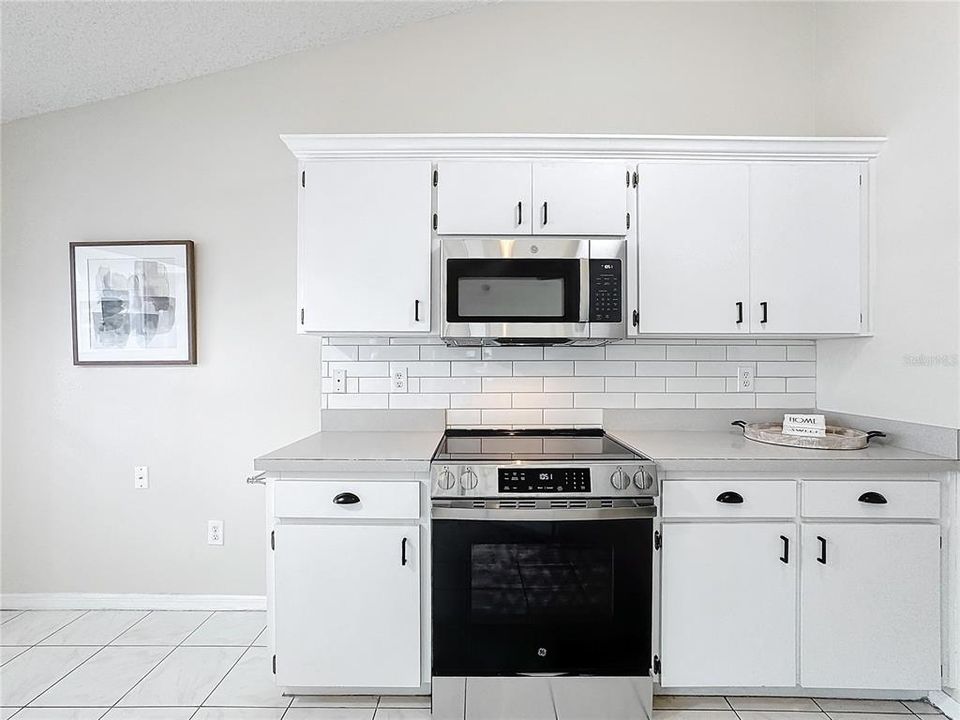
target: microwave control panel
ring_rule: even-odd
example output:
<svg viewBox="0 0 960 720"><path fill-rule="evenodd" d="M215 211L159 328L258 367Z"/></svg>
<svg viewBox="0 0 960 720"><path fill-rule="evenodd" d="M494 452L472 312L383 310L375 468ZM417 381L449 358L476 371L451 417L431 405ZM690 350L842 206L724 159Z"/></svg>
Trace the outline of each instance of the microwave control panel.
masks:
<svg viewBox="0 0 960 720"><path fill-rule="evenodd" d="M519 493L524 494L547 493L589 492L591 488L590 479L590 470L586 468L550 468L513 467L498 469L499 493Z"/></svg>
<svg viewBox="0 0 960 720"><path fill-rule="evenodd" d="M622 276L621 259L590 259L590 311L589 316L590 322L603 322L618 323L622 322L622 310L623 306L622 289Z"/></svg>

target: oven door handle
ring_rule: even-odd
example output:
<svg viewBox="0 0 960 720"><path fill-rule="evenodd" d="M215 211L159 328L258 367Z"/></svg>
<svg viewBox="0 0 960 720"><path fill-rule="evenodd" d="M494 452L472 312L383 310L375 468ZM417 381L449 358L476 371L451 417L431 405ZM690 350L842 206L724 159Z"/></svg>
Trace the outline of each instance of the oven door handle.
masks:
<svg viewBox="0 0 960 720"><path fill-rule="evenodd" d="M630 508L462 508L439 506L434 505L432 509L432 518L439 520L487 520L510 521L592 521L653 518L658 515L654 505Z"/></svg>
<svg viewBox="0 0 960 720"><path fill-rule="evenodd" d="M579 322L584 323L589 322L590 316L590 263L589 258L579 258L580 282L580 289Z"/></svg>

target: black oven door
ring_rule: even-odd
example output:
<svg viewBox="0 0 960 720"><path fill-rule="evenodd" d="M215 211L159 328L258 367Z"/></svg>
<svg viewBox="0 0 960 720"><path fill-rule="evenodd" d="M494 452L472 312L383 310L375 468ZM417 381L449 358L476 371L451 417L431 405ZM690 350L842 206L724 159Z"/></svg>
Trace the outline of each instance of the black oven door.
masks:
<svg viewBox="0 0 960 720"><path fill-rule="evenodd" d="M551 258L539 259L448 259L446 269L446 323L579 323L588 321L589 308L581 307L582 284L589 279L588 260Z"/></svg>
<svg viewBox="0 0 960 720"><path fill-rule="evenodd" d="M616 676L646 676L650 669L652 608L652 517L605 520L492 520L446 519L434 517L432 529L433 676L482 676L544 673Z"/></svg>

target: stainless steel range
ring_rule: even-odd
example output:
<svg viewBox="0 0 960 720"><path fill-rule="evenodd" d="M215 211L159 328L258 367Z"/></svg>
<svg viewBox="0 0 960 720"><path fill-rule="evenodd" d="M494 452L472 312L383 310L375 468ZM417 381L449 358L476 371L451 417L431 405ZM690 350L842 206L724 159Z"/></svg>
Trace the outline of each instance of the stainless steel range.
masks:
<svg viewBox="0 0 960 720"><path fill-rule="evenodd" d="M449 430L434 456L432 467L432 539L433 717L442 720L503 720L508 718L583 720L651 717L652 697L652 626L655 609L653 582L654 525L659 487L655 463L598 430Z"/></svg>

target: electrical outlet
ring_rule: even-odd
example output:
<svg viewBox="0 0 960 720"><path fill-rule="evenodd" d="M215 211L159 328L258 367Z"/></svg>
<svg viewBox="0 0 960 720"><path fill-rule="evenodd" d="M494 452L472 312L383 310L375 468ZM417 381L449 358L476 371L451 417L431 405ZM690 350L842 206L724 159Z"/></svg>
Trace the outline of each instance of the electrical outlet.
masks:
<svg viewBox="0 0 960 720"><path fill-rule="evenodd" d="M407 369L404 365L403 367L395 367L391 373L391 381L390 392L395 393L403 393L407 392Z"/></svg>
<svg viewBox="0 0 960 720"><path fill-rule="evenodd" d="M224 541L224 525L222 520L208 520L208 545L223 545Z"/></svg>
<svg viewBox="0 0 960 720"><path fill-rule="evenodd" d="M334 393L347 393L346 370L342 369L338 369L334 371Z"/></svg>
<svg viewBox="0 0 960 720"><path fill-rule="evenodd" d="M134 480L135 482L134 487L137 489L149 489L149 471L148 466L135 466L134 471Z"/></svg>
<svg viewBox="0 0 960 720"><path fill-rule="evenodd" d="M754 370L750 367L738 367L738 383L737 388L738 392L754 392Z"/></svg>

